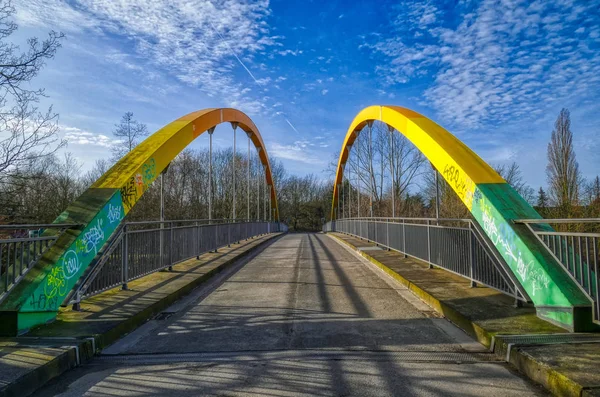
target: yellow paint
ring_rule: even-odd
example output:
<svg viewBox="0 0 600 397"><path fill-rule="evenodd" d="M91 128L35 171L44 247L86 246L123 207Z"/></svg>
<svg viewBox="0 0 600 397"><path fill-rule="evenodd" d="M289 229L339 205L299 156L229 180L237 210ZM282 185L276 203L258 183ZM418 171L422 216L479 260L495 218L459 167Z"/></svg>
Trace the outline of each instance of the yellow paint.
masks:
<svg viewBox="0 0 600 397"><path fill-rule="evenodd" d="M502 177L469 148L452 134L431 120L409 109L395 106L372 106L364 109L354 118L347 132L339 157L333 196L331 218L335 219L338 195L337 190L343 179L344 166L348 159L349 153L348 146L352 145L360 132L369 122L377 120L382 121L404 135L411 142L418 148L446 180L471 211L475 186L480 183L506 183Z"/></svg>
<svg viewBox="0 0 600 397"><path fill-rule="evenodd" d="M251 140L256 149L259 149L259 158L265 169L265 176L267 184L273 186L271 190L271 208L275 210L274 220L279 220L277 197L274 185L267 151L259 131L249 117L242 112L232 108L206 109L191 113L176 120L151 135L121 159L107 172L92 185L93 188L116 188L121 190L123 198L123 203L125 214L129 211L150 185L175 157L196 138L208 130L222 123L238 123L238 129L251 134Z"/></svg>

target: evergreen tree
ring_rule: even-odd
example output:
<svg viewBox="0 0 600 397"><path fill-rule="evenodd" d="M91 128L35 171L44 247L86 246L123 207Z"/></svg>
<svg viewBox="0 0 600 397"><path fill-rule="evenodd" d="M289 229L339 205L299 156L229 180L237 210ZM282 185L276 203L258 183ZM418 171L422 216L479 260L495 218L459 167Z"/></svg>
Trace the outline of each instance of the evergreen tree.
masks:
<svg viewBox="0 0 600 397"><path fill-rule="evenodd" d="M537 205L538 209L544 209L548 208L549 202L546 192L544 191L542 187L541 186L538 192Z"/></svg>

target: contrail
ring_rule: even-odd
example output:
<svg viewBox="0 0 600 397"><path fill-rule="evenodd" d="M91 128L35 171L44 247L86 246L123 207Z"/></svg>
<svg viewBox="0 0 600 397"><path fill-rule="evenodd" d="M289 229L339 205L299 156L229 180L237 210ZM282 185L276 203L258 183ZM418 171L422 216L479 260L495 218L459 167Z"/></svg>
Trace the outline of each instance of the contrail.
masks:
<svg viewBox="0 0 600 397"><path fill-rule="evenodd" d="M208 18L207 22L208 21L212 28L214 32L216 32L219 37L239 63L246 71L257 85L262 86L262 85L256 78L249 69L236 54L235 52L224 38L220 33L214 26L212 22ZM294 126L288 119L284 117L285 120L292 129L298 134L300 134L298 130Z"/></svg>
<svg viewBox="0 0 600 397"><path fill-rule="evenodd" d="M288 119L284 117L285 120L288 124L296 133L300 134L299 132L292 124Z"/></svg>

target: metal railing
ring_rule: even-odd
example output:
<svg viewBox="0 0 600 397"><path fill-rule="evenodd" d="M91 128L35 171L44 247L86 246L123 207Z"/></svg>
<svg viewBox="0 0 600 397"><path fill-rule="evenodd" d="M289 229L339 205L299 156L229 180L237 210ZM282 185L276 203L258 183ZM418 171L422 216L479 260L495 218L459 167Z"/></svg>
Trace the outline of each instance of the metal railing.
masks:
<svg viewBox="0 0 600 397"><path fill-rule="evenodd" d="M223 223L230 220L183 220L173 221L130 222L123 224L99 253L88 269L84 276L65 300L65 304L73 304L76 310L81 300L119 286L127 290L129 282L149 274L169 268L176 264L210 251L215 251L222 247L264 234L287 231L287 226L279 222L257 221L239 221L235 223Z"/></svg>
<svg viewBox="0 0 600 397"><path fill-rule="evenodd" d="M589 225L593 229L598 230L600 219L525 219L513 221L517 223L524 224L546 247L555 260L561 264L571 277L575 280L582 290L593 301L594 321L600 324L600 276L599 272L600 254L600 233L580 231L555 231L551 227L581 230L586 230Z"/></svg>
<svg viewBox="0 0 600 397"><path fill-rule="evenodd" d="M469 219L402 218L351 218L328 222L322 230L326 232L340 232L368 240L382 246L421 260L427 263L466 278L471 281L472 286L478 283L500 291L515 298L515 302L530 301L527 294L477 224Z"/></svg>
<svg viewBox="0 0 600 397"><path fill-rule="evenodd" d="M5 297L7 293L19 283L22 278L31 268L43 253L47 251L64 231L72 227L80 226L76 224L37 224L35 225L0 225L0 302Z"/></svg>

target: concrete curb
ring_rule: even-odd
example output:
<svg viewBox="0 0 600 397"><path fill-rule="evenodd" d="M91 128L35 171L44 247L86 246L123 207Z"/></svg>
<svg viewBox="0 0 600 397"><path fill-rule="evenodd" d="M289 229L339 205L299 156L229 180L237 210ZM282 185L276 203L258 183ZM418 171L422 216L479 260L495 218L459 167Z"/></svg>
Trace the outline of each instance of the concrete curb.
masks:
<svg viewBox="0 0 600 397"><path fill-rule="evenodd" d="M482 344L488 348L492 348L494 353L506 359L505 354L507 347L500 338L496 339L494 334L481 327L465 315L456 310L396 272L348 242L331 233L327 233L328 236L343 244L378 267L406 287L435 310ZM593 395L583 386L546 365L537 361L516 346L510 352L509 363L533 381L542 385L554 395L564 397L578 397L586 395Z"/></svg>
<svg viewBox="0 0 600 397"><path fill-rule="evenodd" d="M55 357L44 364L26 373L0 390L0 397L21 397L29 395L34 392L49 381L59 376L65 372L83 363L90 361L94 354L94 344L91 338L71 338L68 341L55 339L46 340L43 338L16 338L18 343L17 348L32 349L45 345L45 342L56 342L54 347L65 349L64 352Z"/></svg>
<svg viewBox="0 0 600 397"><path fill-rule="evenodd" d="M45 385L49 381L61 375L65 372L81 364L92 360L96 353L142 325L148 320L190 293L199 286L231 266L239 260L261 249L267 244L284 235L284 232L270 235L258 244L236 255L204 274L137 313L106 332L92 335L88 338L73 338L73 342L69 344L74 346L46 363L32 370L4 387L0 392L0 397L23 397L29 395ZM36 337L39 342L47 341L52 342L52 338ZM15 338L11 339L18 342L20 338Z"/></svg>

